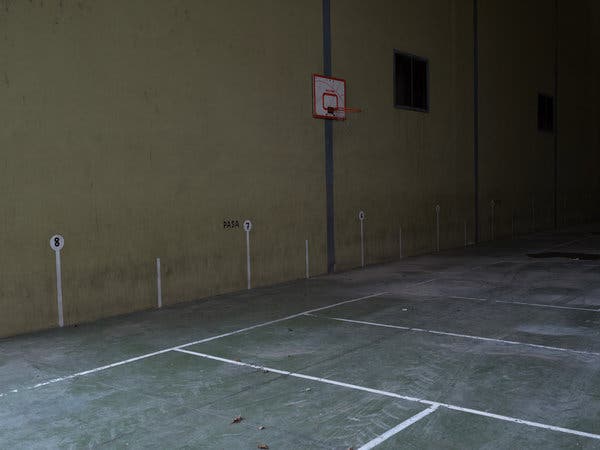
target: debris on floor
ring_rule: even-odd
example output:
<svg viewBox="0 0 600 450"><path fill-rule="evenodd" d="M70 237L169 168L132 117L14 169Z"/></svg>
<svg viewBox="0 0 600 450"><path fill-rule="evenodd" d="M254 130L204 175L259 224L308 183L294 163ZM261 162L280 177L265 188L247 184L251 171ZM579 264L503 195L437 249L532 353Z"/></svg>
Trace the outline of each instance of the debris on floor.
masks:
<svg viewBox="0 0 600 450"><path fill-rule="evenodd" d="M266 444L259 444L258 447L258 449L267 450L269 449L269 446Z"/></svg>
<svg viewBox="0 0 600 450"><path fill-rule="evenodd" d="M258 427L259 430L263 430L267 427L261 425L261 426Z"/></svg>
<svg viewBox="0 0 600 450"><path fill-rule="evenodd" d="M241 416L237 416L232 420L231 424L236 424L241 422L245 419Z"/></svg>

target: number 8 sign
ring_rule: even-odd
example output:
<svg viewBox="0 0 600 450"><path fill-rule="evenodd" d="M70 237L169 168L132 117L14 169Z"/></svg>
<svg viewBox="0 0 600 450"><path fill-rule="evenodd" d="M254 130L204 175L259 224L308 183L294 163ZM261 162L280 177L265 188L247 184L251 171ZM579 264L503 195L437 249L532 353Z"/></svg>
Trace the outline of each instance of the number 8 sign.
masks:
<svg viewBox="0 0 600 450"><path fill-rule="evenodd" d="M60 235L55 235L50 238L50 246L52 250L56 251L60 251L64 246L64 237Z"/></svg>

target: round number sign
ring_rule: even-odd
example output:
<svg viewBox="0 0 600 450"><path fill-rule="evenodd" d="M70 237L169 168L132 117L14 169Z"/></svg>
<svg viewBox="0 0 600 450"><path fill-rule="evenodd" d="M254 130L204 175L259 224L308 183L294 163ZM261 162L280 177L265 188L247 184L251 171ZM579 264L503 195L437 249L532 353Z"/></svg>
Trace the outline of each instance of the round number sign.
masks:
<svg viewBox="0 0 600 450"><path fill-rule="evenodd" d="M64 237L60 235L55 235L50 238L50 247L55 251L60 251L64 246Z"/></svg>
<svg viewBox="0 0 600 450"><path fill-rule="evenodd" d="M358 215L359 220L361 220L361 221L365 219L365 215L364 211L360 211Z"/></svg>
<svg viewBox="0 0 600 450"><path fill-rule="evenodd" d="M252 222L249 220L245 220L243 224L243 229L247 232L249 232L252 228Z"/></svg>

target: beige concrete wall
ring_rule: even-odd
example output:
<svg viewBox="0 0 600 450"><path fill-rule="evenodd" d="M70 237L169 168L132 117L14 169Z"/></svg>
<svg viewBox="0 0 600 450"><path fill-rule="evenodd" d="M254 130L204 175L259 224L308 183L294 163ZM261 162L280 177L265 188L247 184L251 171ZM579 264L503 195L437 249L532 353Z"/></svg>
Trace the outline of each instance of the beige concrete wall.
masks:
<svg viewBox="0 0 600 450"><path fill-rule="evenodd" d="M597 1L591 0L565 1L561 0L559 4L559 51L558 92L559 194L559 226L565 226L599 219L600 179L599 171L600 163L600 92L599 88L600 72L600 6Z"/></svg>
<svg viewBox="0 0 600 450"><path fill-rule="evenodd" d="M511 0L507 1L479 1L480 88L479 93L480 128L480 235L482 240L491 240L491 201L495 202L494 234L496 238L511 235L514 227L516 233L527 233L537 229L546 229L553 226L554 190L554 134L537 130L537 115L538 93L554 96L554 80L555 26L554 3L542 0Z"/></svg>
<svg viewBox="0 0 600 450"><path fill-rule="evenodd" d="M473 76L472 1L429 0L420 2L383 0L368 2L357 0L332 1L333 65L334 74L348 80L348 104L365 110L342 123L334 123L335 174L336 257L338 270L360 265L360 232L357 214L362 208L365 212L366 262L372 263L399 258L399 228L402 227L404 254L412 254L432 251L436 243L435 230L435 204L441 204L440 244L442 248L464 245L464 221L468 222L469 239L473 240ZM393 49L429 58L430 71L430 113L423 113L394 108L393 89Z"/></svg>
<svg viewBox="0 0 600 450"><path fill-rule="evenodd" d="M555 3L541 0L479 1L480 51L480 217L482 241L491 238L491 201L495 200L495 238L499 237L554 227L554 134L537 131L537 92L555 96L555 52L558 44L558 70L557 125L558 153L557 218L559 227L598 220L599 216L596 205L600 196L600 182L597 169L600 165L598 90L598 20L600 11L596 2L587 0L559 1L557 16Z"/></svg>
<svg viewBox="0 0 600 450"><path fill-rule="evenodd" d="M326 272L325 167L323 121L311 118L311 74L322 72L322 0L301 1L83 0L3 1L0 10L0 197L2 250L0 260L0 337L50 327L57 323L54 256L47 241L54 232L64 234L63 271L65 317L67 325L156 306L155 257L162 260L165 305L246 288L245 239L242 229L224 230L223 220L254 220L251 236L253 285L268 285L305 276L304 241L310 239L311 274ZM474 240L473 133L473 2L469 0L332 0L333 75L348 79L348 103L365 111L334 124L336 269L343 270L360 265L358 210L365 210L366 263L398 259L400 226L405 256L435 249L435 205L441 205L440 242L442 249L464 245L466 223L469 242ZM533 199L537 229L552 227L554 183L553 172L554 136L537 131L537 93L554 94L554 4L540 0L480 1L480 228L483 241L491 238L490 201L496 201L495 237L511 235L514 216L516 232L530 232L533 227ZM599 145L600 7L593 0L559 1L559 202L561 223L571 224L597 217ZM426 57L430 65L430 113L421 113L393 107L393 49Z"/></svg>
<svg viewBox="0 0 600 450"><path fill-rule="evenodd" d="M237 1L152 0L60 1L3 1L0 13L0 123L0 208L2 212L0 266L0 336L56 326L55 260L48 243L51 234L62 233L66 240L63 256L65 320L70 324L156 305L155 258L162 257L164 300L166 304L244 288L246 276L244 231L223 229L223 219L252 219L253 275L256 286L304 277L304 239L310 239L312 273L325 271L325 210L322 123L311 118L311 73L322 70L321 1L283 2L273 0Z"/></svg>

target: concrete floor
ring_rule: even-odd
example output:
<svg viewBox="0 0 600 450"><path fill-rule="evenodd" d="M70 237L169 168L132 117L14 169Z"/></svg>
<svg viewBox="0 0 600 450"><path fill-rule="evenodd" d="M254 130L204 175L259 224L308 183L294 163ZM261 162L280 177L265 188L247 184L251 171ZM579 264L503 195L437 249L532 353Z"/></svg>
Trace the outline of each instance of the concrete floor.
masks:
<svg viewBox="0 0 600 450"><path fill-rule="evenodd" d="M265 443L270 449L359 448L364 445L385 449L449 449L600 448L600 261L528 258L526 253L545 250L600 253L600 235L587 232L562 232L411 258L387 265L212 298L174 308L141 313L62 330L0 340L0 448L173 448L254 449ZM230 424L238 414L245 418L239 424Z"/></svg>

